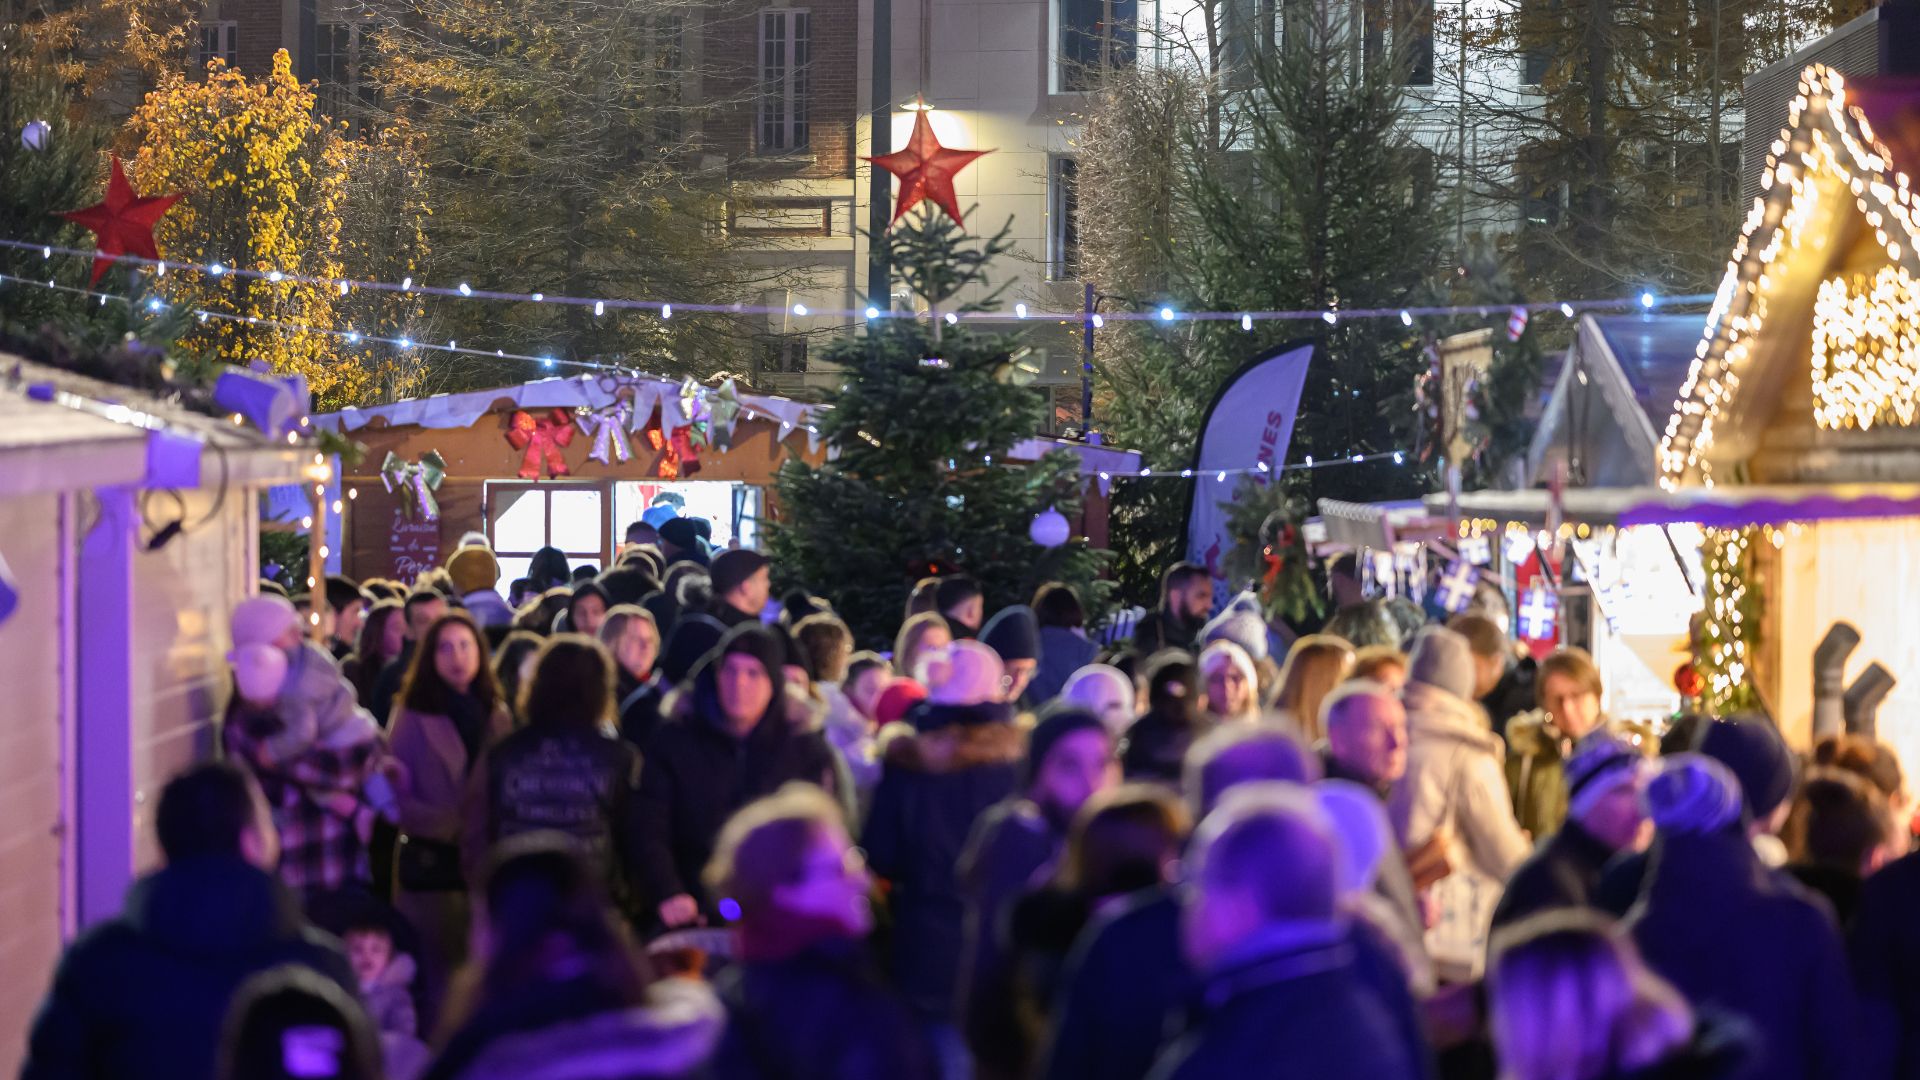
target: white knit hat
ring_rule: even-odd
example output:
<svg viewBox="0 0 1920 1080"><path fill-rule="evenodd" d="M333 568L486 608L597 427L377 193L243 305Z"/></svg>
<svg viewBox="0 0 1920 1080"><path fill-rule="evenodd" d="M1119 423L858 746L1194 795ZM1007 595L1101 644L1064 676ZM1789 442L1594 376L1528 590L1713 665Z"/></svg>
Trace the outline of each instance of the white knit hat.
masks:
<svg viewBox="0 0 1920 1080"><path fill-rule="evenodd" d="M297 631L300 625L300 614L286 598L271 594L263 594L246 599L235 606L230 623L230 638L235 647L258 644L272 644L291 630Z"/></svg>
<svg viewBox="0 0 1920 1080"><path fill-rule="evenodd" d="M247 702L254 704L271 704L277 700L288 673L288 660L284 652L270 644L253 643L236 647L229 655L240 696Z"/></svg>

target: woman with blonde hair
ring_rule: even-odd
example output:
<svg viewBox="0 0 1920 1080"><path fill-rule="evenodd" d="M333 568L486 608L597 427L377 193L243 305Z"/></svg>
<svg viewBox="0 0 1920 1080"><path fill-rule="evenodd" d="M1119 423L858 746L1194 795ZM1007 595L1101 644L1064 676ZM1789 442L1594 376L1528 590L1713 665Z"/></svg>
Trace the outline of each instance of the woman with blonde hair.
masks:
<svg viewBox="0 0 1920 1080"><path fill-rule="evenodd" d="M1711 1024L1700 1028L1684 996L1646 967L1632 943L1603 917L1589 911L1560 911L1529 918L1496 935L1487 983L1491 1033L1502 1080L1709 1080L1729 1076L1745 1064L1745 1047Z"/></svg>
<svg viewBox="0 0 1920 1080"><path fill-rule="evenodd" d="M919 681L924 684L928 681L916 670L922 657L945 648L953 642L952 632L943 616L934 611L911 616L902 626L896 639L893 657L894 671L899 677Z"/></svg>
<svg viewBox="0 0 1920 1080"><path fill-rule="evenodd" d="M1245 650L1231 641L1220 639L1206 646L1199 656L1200 675L1205 692L1207 710L1222 721L1258 722L1261 716L1257 686L1257 671L1253 661Z"/></svg>
<svg viewBox="0 0 1920 1080"><path fill-rule="evenodd" d="M1291 648L1281 672L1278 689L1270 709L1283 714L1310 745L1325 736L1320 724L1321 706L1324 700L1348 675L1354 665L1354 650L1345 639L1321 633L1301 638Z"/></svg>

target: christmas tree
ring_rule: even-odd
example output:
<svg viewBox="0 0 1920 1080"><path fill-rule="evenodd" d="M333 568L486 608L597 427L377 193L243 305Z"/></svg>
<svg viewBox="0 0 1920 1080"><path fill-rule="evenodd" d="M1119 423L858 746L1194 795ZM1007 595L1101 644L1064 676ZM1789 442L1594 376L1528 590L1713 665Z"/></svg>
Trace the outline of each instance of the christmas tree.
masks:
<svg viewBox="0 0 1920 1080"><path fill-rule="evenodd" d="M1057 580L1076 586L1091 607L1105 594L1097 579L1104 557L1080 540L1045 549L1029 537L1034 518L1052 508L1072 519L1080 509L1080 477L1074 456L1060 451L1019 466L1007 462L1008 450L1041 429L1045 399L1012 379L1021 346L1019 336L972 329L944 318L994 304L997 291L953 308L948 304L964 291L984 292L985 266L1008 249L1005 232L981 244L970 240L950 218L929 208L875 241L886 245L897 278L928 306L928 318L892 315L871 320L864 334L842 338L826 354L846 375L820 427L833 453L821 467L792 460L777 479L781 518L771 531L771 551L781 576L827 595L862 643L884 647L902 620L905 601L915 581L932 573L963 572L982 581L989 609L1028 601L1039 584Z"/></svg>
<svg viewBox="0 0 1920 1080"><path fill-rule="evenodd" d="M92 240L86 231L54 214L98 201L109 130L80 118L72 108L54 70L28 57L14 34L0 32L0 177L0 237L56 247L86 247ZM19 248L0 249L0 274L42 283L35 287L16 282L0 283L0 319L16 333L36 333L49 324L69 328L94 320L99 302L78 292L43 287L49 280L72 291L86 287L92 264L87 260ZM102 290L115 291L128 280L128 271L117 271L101 281Z"/></svg>

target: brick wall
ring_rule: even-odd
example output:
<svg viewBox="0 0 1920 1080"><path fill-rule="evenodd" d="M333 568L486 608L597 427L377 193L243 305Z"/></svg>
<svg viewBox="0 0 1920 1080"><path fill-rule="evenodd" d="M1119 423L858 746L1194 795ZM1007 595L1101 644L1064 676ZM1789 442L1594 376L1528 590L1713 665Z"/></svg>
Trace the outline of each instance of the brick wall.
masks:
<svg viewBox="0 0 1920 1080"><path fill-rule="evenodd" d="M714 149L736 163L732 172L740 180L815 179L848 179L854 175L860 62L858 30L859 0L788 0L782 3L763 2L710 14L704 44L709 72L705 80L715 100L734 100L740 103L708 123ZM781 156L756 155L756 111L752 98L757 85L760 10L777 6L809 10L809 151Z"/></svg>
<svg viewBox="0 0 1920 1080"><path fill-rule="evenodd" d="M221 0L219 7L222 17L237 22L237 49L239 69L250 77L257 77L270 72L273 54L285 44L288 36L282 0Z"/></svg>

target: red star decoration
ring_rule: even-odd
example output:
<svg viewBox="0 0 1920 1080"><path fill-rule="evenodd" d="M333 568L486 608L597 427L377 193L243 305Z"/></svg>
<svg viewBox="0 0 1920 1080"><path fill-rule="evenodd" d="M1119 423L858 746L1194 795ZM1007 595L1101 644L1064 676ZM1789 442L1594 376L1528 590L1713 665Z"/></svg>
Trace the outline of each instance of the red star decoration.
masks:
<svg viewBox="0 0 1920 1080"><path fill-rule="evenodd" d="M953 186L953 179L959 170L990 151L953 149L942 146L937 140L925 110L917 113L914 129L905 149L885 155L863 159L900 177L901 184L891 225L924 200L931 200L958 224L962 219Z"/></svg>
<svg viewBox="0 0 1920 1080"><path fill-rule="evenodd" d="M158 196L137 196L127 180L121 160L116 155L111 158L111 173L105 201L90 207L56 214L87 228L96 234L98 252L89 284L96 284L117 256L134 255L157 261L159 257L153 231L160 219L181 196L177 194Z"/></svg>

